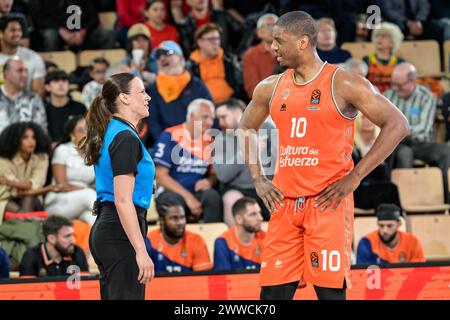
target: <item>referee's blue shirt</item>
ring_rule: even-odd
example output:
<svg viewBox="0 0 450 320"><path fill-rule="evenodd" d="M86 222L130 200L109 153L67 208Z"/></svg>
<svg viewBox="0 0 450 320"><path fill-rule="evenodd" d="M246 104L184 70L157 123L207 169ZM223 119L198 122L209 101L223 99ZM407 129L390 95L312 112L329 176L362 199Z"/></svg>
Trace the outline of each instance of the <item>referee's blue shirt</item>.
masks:
<svg viewBox="0 0 450 320"><path fill-rule="evenodd" d="M149 208L153 191L153 185L155 174L155 167L152 159L141 140L137 132L125 121L119 118L114 117L109 123L104 137L103 144L100 150L100 157L97 164L94 166L96 179L97 200L101 202L108 201L114 202L114 185L113 180L115 176L133 173L135 174L135 184L132 197L134 205L147 209Z"/></svg>

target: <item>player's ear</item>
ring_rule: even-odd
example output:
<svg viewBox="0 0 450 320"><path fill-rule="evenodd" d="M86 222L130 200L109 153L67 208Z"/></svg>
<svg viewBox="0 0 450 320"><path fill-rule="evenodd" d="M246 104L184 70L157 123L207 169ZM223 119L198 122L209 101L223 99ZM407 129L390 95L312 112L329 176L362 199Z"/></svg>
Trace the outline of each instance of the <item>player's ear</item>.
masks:
<svg viewBox="0 0 450 320"><path fill-rule="evenodd" d="M236 224L240 224L238 225L242 224L243 220L242 216L240 214L236 214L235 217Z"/></svg>
<svg viewBox="0 0 450 320"><path fill-rule="evenodd" d="M297 42L298 49L303 50L305 50L308 46L310 42L310 40L308 36L306 35L302 35Z"/></svg>

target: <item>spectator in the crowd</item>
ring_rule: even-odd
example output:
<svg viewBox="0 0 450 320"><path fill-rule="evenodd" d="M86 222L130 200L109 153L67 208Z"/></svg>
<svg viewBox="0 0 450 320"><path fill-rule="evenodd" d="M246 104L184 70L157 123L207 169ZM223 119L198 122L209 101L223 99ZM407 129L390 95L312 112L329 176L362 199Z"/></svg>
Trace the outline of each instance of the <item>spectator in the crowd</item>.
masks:
<svg viewBox="0 0 450 320"><path fill-rule="evenodd" d="M438 25L439 23L443 29L444 35L444 40L450 40L450 2L446 0L429 0L431 8L431 18L437 21Z"/></svg>
<svg viewBox="0 0 450 320"><path fill-rule="evenodd" d="M80 219L92 225L95 221L95 217L92 214L93 204L96 199L96 193L92 186L95 181L94 167L90 166L86 166L76 147L86 135L86 122L83 116L78 115L74 116L70 116L64 125L64 133L59 144L55 149L51 162L52 166L52 171L55 183L60 188L58 193L50 192L45 199L45 209L51 215L61 215L71 219Z"/></svg>
<svg viewBox="0 0 450 320"><path fill-rule="evenodd" d="M279 17L274 14L265 14L258 19L256 32L258 37L261 41L260 43L248 49L244 55L242 63L243 79L243 83L247 96L251 98L256 85L261 81L271 75L277 73L278 66L275 54L271 48L272 40L273 42L272 29Z"/></svg>
<svg viewBox="0 0 450 320"><path fill-rule="evenodd" d="M216 183L216 178L212 171L211 157L212 137L206 132L212 127L214 119L214 106L211 101L204 99L196 99L189 104L185 123L166 129L157 140L154 146L155 151L153 159L156 165L156 180L159 186L181 195L184 200L188 221L193 222L198 221L202 215L205 222L222 222L223 218L220 194L213 188Z"/></svg>
<svg viewBox="0 0 450 320"><path fill-rule="evenodd" d="M11 12L13 4L13 0L0 0L0 17L2 17L7 15Z"/></svg>
<svg viewBox="0 0 450 320"><path fill-rule="evenodd" d="M351 57L351 53L338 47L336 43L337 31L333 19L329 18L322 18L317 21L318 32L317 37L317 51L319 56L323 61L327 61L328 63L337 64L343 63Z"/></svg>
<svg viewBox="0 0 450 320"><path fill-rule="evenodd" d="M89 82L83 87L82 94L82 101L88 109L92 102L101 92L103 85L106 80L105 74L110 65L108 61L102 57L94 58L89 67L89 75L93 80Z"/></svg>
<svg viewBox="0 0 450 320"><path fill-rule="evenodd" d="M367 76L368 72L368 66L363 60L356 58L350 58L345 62L344 67L344 68L350 72L360 76L364 78Z"/></svg>
<svg viewBox="0 0 450 320"><path fill-rule="evenodd" d="M174 126L184 122L186 118L188 104L198 98L202 98L212 100L210 92L202 81L185 70L185 62L182 51L179 45L172 41L163 41L154 53L158 64L158 74L155 83L148 87L147 92L151 97L150 108L151 111L148 120L148 125L151 137L151 142L157 139L166 128Z"/></svg>
<svg viewBox="0 0 450 320"><path fill-rule="evenodd" d="M220 40L222 35L222 31L218 25L211 23L199 27L195 33L195 43L198 49L192 52L186 67L193 75L198 77L205 83L212 95L215 103L220 103L231 97L240 97L242 93L242 72L241 67L236 57L230 54L223 49L220 44Z"/></svg>
<svg viewBox="0 0 450 320"><path fill-rule="evenodd" d="M42 38L42 47L40 51L57 51L62 49L66 46L75 51L89 49L112 49L115 45L114 30L107 30L100 27L98 15L93 0L34 0L29 3L31 19L35 28L39 33ZM77 5L81 11L77 12L66 10L70 5ZM68 21L79 22L79 26L72 27Z"/></svg>
<svg viewBox="0 0 450 320"><path fill-rule="evenodd" d="M44 186L46 179L49 162L50 144L50 139L38 124L31 122L20 122L9 125L0 135L0 222L5 211L14 212L29 212L43 209L39 196L43 195L50 191L58 191L57 187L53 185Z"/></svg>
<svg viewBox="0 0 450 320"><path fill-rule="evenodd" d="M7 253L1 246L0 249L0 279L4 279L9 278L10 267L9 262L9 258Z"/></svg>
<svg viewBox="0 0 450 320"><path fill-rule="evenodd" d="M81 103L73 100L69 94L69 87L68 76L64 70L57 70L47 74L45 80L45 88L49 95L48 99L45 103L45 107L48 123L48 130L53 143L54 142L60 141L63 135L64 122L72 115L85 115L87 110L85 106Z"/></svg>
<svg viewBox="0 0 450 320"><path fill-rule="evenodd" d="M396 167L413 167L413 159L419 159L430 165L438 165L442 171L444 183L445 197L448 201L447 170L450 165L450 147L444 144L437 143L433 141L433 129L436 111L436 100L432 93L426 88L417 83L417 72L415 67L409 63L402 63L395 67L392 75L391 90L385 91L384 95L395 105L398 107L408 120L410 127L410 135L399 145L394 153L397 163Z"/></svg>
<svg viewBox="0 0 450 320"><path fill-rule="evenodd" d="M390 181L390 168L384 162L379 165L368 175L362 180L360 184L354 192L354 197L355 207L362 209L371 209L375 208L382 203L391 203L400 205L398 190L395 184ZM363 114L359 113L355 121L354 146L352 155L355 165L370 151L374 143L380 132L380 128L376 126Z"/></svg>
<svg viewBox="0 0 450 320"><path fill-rule="evenodd" d="M443 28L439 23L431 18L429 0L379 0L379 5L381 9L382 18L386 21L396 24L401 30L405 36L412 37L416 39L433 39L441 43L443 42Z"/></svg>
<svg viewBox="0 0 450 320"><path fill-rule="evenodd" d="M23 60L28 71L28 76L26 84L26 88L37 93L42 96L43 96L45 92L44 88L45 66L43 60L38 53L21 45L20 41L23 35L21 22L23 18L11 15L0 18L0 46L1 50L0 55L0 65L3 66L7 60L15 56L16 56ZM0 83L2 84L5 79L1 78Z"/></svg>
<svg viewBox="0 0 450 320"><path fill-rule="evenodd" d="M117 32L116 37L121 47L125 47L127 40L127 33L129 28L138 23L143 23L145 20L145 8L147 4L147 0L116 0L116 6L118 19L116 25Z"/></svg>
<svg viewBox="0 0 450 320"><path fill-rule="evenodd" d="M402 263L425 262L424 252L421 243L413 234L401 231L399 229L402 223L400 219L401 213L401 209L397 206L393 204L389 204L385 203L378 206L376 212L378 226L378 230L370 233L360 240L357 249L357 264L387 264Z"/></svg>
<svg viewBox="0 0 450 320"><path fill-rule="evenodd" d="M242 35L243 25L225 11L221 9L209 8L209 0L186 0L187 4L191 7L191 12L185 16L182 13L181 3L179 2L172 3L171 11L180 34L180 38L184 53L186 53L187 58L194 49L195 41L194 39L196 30L202 26L209 23L215 23L222 29L222 46L226 52L232 52L232 41L238 44Z"/></svg>
<svg viewBox="0 0 450 320"><path fill-rule="evenodd" d="M45 241L35 246L28 249L23 256L20 266L20 276L32 276L36 277L53 276L63 276L73 274L74 271L73 267L77 267L79 271L87 273L89 272L88 264L83 250L74 243L74 236L73 223L65 217L59 216L50 216L43 224L42 228Z"/></svg>
<svg viewBox="0 0 450 320"><path fill-rule="evenodd" d="M20 17L22 22L21 21L22 29L23 33L22 38L20 41L22 46L27 47L31 46L30 45L30 41L28 33L28 30L27 17L23 14L19 12L13 12L13 5L14 1L12 0L0 0L0 18L6 16L10 15L14 15Z"/></svg>
<svg viewBox="0 0 450 320"><path fill-rule="evenodd" d="M405 61L394 53L400 48L401 43L403 40L403 35L398 27L394 24L386 22L382 22L372 33L372 41L375 45L375 52L363 58L363 60L369 67L367 78L372 84L378 88L381 93L390 88L391 76L394 69L397 64L404 62Z"/></svg>
<svg viewBox="0 0 450 320"><path fill-rule="evenodd" d="M157 64L156 60L152 55L152 51L150 39L151 35L148 29L144 24L140 23L132 26L128 31L127 36L128 40L127 49L127 55L121 62L127 65L131 68L131 72L143 80L145 86L152 84L155 80L157 69Z"/></svg>
<svg viewBox="0 0 450 320"><path fill-rule="evenodd" d="M160 227L148 233L148 238L145 240L148 253L154 264L155 272L173 272L200 271L212 269L209 253L205 241L200 235L186 230L186 220L185 211L183 207L183 200L180 195L172 192L164 192L156 198L156 209L158 213L160 223Z"/></svg>
<svg viewBox="0 0 450 320"><path fill-rule="evenodd" d="M240 199L233 205L232 212L236 223L219 237L215 240L214 247L214 270L256 270L260 268L261 261L264 244L265 232L261 230L263 218L261 214L261 209L256 200L252 198L245 197Z"/></svg>
<svg viewBox="0 0 450 320"><path fill-rule="evenodd" d="M24 61L17 57L13 57L5 62L3 69L4 84L0 88L0 132L9 124L17 122L32 121L38 124L47 131L47 119L44 105L40 96L26 89L28 74L27 68Z"/></svg>
<svg viewBox="0 0 450 320"><path fill-rule="evenodd" d="M257 199L262 209L262 213L265 220L269 220L270 214L262 201L257 195L253 182L238 145L238 137L235 131L242 116L245 104L241 105L239 101L235 99L230 99L217 106L216 110L216 114L222 134L216 136L214 142L214 151L213 164L215 173L220 185L220 190L222 195L224 210L224 222L229 226L234 225L235 221L232 212L232 207L237 200L245 196L251 197ZM275 129L271 122L267 121L262 125L262 129ZM266 164L266 153L261 150L261 161ZM265 149L271 146L265 145Z"/></svg>
<svg viewBox="0 0 450 320"><path fill-rule="evenodd" d="M179 37L177 29L172 25L166 22L165 21L167 13L167 9L164 0L148 0L146 8L146 13L147 19L145 23L150 32L151 38L151 47L154 48L158 47L160 43L166 40L170 40L179 43Z"/></svg>

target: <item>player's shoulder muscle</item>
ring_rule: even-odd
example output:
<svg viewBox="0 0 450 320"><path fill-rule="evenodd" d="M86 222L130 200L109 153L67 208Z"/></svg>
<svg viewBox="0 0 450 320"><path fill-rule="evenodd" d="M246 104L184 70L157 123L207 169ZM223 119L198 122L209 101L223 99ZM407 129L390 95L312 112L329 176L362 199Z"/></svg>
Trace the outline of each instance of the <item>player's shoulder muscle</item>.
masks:
<svg viewBox="0 0 450 320"><path fill-rule="evenodd" d="M333 89L335 97L339 98L346 102L355 105L359 101L364 101L370 95L376 94L370 82L366 79L341 68L336 71L333 83Z"/></svg>
<svg viewBox="0 0 450 320"><path fill-rule="evenodd" d="M259 104L263 104L267 106L268 106L273 94L277 84L282 74L277 74L268 77L261 81L256 87L254 91L252 99L254 103Z"/></svg>

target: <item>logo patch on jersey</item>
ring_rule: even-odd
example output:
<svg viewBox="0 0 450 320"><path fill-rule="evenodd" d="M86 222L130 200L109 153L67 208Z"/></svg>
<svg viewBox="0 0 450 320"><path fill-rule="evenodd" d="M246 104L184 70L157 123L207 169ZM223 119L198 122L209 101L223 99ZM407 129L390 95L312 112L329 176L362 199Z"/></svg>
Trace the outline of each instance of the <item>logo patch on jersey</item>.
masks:
<svg viewBox="0 0 450 320"><path fill-rule="evenodd" d="M405 252L403 251L402 250L399 254L399 262L407 262L407 257Z"/></svg>
<svg viewBox="0 0 450 320"><path fill-rule="evenodd" d="M311 99L310 103L313 104L319 104L320 102L321 95L321 91L319 89L315 89L312 93L311 95Z"/></svg>
<svg viewBox="0 0 450 320"><path fill-rule="evenodd" d="M286 111L287 105L284 103L283 103L280 108L280 111Z"/></svg>
<svg viewBox="0 0 450 320"><path fill-rule="evenodd" d="M282 261L278 259L275 261L275 268L281 268L282 266Z"/></svg>
<svg viewBox="0 0 450 320"><path fill-rule="evenodd" d="M313 111L319 111L320 109L320 107L316 106L312 106L308 107L308 110Z"/></svg>
<svg viewBox="0 0 450 320"><path fill-rule="evenodd" d="M312 252L310 256L311 260L312 267L317 268L319 268L319 257L317 253L316 252Z"/></svg>

